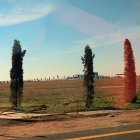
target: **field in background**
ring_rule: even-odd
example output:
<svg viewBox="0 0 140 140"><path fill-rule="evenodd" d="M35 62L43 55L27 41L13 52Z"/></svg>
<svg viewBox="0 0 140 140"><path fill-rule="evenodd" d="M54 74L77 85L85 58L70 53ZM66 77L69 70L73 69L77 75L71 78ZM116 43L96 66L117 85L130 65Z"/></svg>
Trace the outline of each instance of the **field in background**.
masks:
<svg viewBox="0 0 140 140"><path fill-rule="evenodd" d="M47 106L47 110L42 112L51 113L62 113L74 111L76 110L76 103L66 104L69 102L73 101L80 100L79 106L80 110L86 110L84 106L84 94L83 81L79 80L53 80L51 81L47 81L29 82L25 82L24 87L24 93L23 104L22 104L25 110L32 111L32 106L36 106L45 105ZM112 109L115 107L114 102L114 98L117 99L119 98L123 91L123 78L113 78L109 79L103 79L95 80L95 94L94 105L95 109ZM9 107L10 107L9 98L10 94L9 87L9 83L1 83L0 86L0 109L5 109ZM128 108L140 108L140 104L138 100L138 103L134 104L128 105ZM137 92L140 96L140 78L137 78Z"/></svg>

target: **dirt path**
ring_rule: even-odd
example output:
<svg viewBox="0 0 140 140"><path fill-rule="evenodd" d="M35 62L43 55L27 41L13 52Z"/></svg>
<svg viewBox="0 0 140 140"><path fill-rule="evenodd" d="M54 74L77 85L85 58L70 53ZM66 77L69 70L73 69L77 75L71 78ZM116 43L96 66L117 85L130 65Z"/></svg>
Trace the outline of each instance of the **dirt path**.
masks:
<svg viewBox="0 0 140 140"><path fill-rule="evenodd" d="M140 124L140 109L136 110L130 111L97 111L80 114L78 118L74 117L74 115L73 114L69 114L67 117L60 121L58 117L58 120L56 121L57 120L50 121L40 122L25 124L15 125L17 124L10 126L0 126L0 139L4 140L5 139L14 139L17 137L27 137L43 135L59 133L69 132L87 130L101 128L112 127L124 125L133 124ZM61 116L56 116L59 117Z"/></svg>

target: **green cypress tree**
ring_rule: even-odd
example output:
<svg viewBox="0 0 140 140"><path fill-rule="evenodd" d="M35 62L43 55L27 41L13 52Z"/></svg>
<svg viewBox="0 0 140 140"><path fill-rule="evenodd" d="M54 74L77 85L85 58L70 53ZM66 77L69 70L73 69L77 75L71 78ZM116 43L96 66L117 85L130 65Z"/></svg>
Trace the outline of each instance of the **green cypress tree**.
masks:
<svg viewBox="0 0 140 140"><path fill-rule="evenodd" d="M23 62L23 58L26 52L26 50L22 51L20 43L20 41L16 40L14 40L14 43L12 51L12 67L10 71L10 75L11 81L10 85L11 95L10 99L11 101L12 107L20 107L22 99L23 91L23 71L22 67L23 63L22 60Z"/></svg>
<svg viewBox="0 0 140 140"><path fill-rule="evenodd" d="M93 105L94 91L94 87L93 82L94 84L94 79L93 64L93 60L95 55L91 53L93 52L92 51L89 45L86 45L85 50L85 52L84 57L81 57L82 62L84 66L84 71L83 69L84 75L84 82L85 90L86 98L86 102L85 106L88 108L92 107Z"/></svg>
<svg viewBox="0 0 140 140"><path fill-rule="evenodd" d="M124 43L124 60L125 64L124 73L124 98L125 102L130 103L135 102L136 100L136 78L135 65L135 61L134 57L133 52L130 41L127 38Z"/></svg>

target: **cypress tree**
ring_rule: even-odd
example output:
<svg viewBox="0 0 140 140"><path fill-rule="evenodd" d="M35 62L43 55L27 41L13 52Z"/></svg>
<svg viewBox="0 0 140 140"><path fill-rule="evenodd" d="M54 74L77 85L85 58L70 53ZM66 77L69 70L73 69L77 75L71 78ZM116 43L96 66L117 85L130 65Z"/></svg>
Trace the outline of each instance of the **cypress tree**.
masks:
<svg viewBox="0 0 140 140"><path fill-rule="evenodd" d="M134 57L133 52L130 41L127 38L124 43L124 61L125 65L124 72L124 101L127 103L132 103L136 101L136 78L135 65L135 61Z"/></svg>
<svg viewBox="0 0 140 140"><path fill-rule="evenodd" d="M84 57L81 57L82 62L84 66L84 71L83 69L84 75L84 83L86 98L86 102L85 106L88 108L92 107L93 105L93 101L94 95L93 97L94 93L94 87L93 82L94 84L94 79L93 64L93 59L95 55L91 53L93 52L92 51L89 45L86 45L85 50L85 52Z"/></svg>
<svg viewBox="0 0 140 140"><path fill-rule="evenodd" d="M23 71L22 67L23 63L23 58L26 52L26 50L23 50L23 52L20 44L20 41L16 40L14 40L14 43L12 51L12 67L10 71L10 75L11 81L10 85L11 95L10 99L11 101L12 107L20 107L22 99L23 91Z"/></svg>

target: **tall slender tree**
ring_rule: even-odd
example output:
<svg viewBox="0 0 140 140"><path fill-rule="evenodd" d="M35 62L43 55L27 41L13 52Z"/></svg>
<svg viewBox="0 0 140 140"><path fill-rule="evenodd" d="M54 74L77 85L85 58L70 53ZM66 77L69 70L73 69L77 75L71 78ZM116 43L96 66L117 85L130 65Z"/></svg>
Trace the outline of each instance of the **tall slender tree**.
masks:
<svg viewBox="0 0 140 140"><path fill-rule="evenodd" d="M93 105L94 91L94 87L93 82L94 84L94 79L93 64L93 60L95 55L91 53L93 52L92 51L89 45L86 45L85 50L85 52L84 57L81 57L82 62L84 66L84 71L83 69L84 75L84 82L85 90L86 98L86 102L85 106L88 108L92 107Z"/></svg>
<svg viewBox="0 0 140 140"><path fill-rule="evenodd" d="M131 103L136 101L136 78L135 65L135 61L134 57L133 52L130 41L127 38L124 43L124 61L125 65L124 70L124 101L128 103Z"/></svg>
<svg viewBox="0 0 140 140"><path fill-rule="evenodd" d="M22 51L20 43L20 41L16 40L14 40L14 43L12 51L12 67L10 71L10 76L11 80L10 87L11 91L11 95L10 99L12 104L12 107L20 107L22 99L23 91L23 71L22 67L23 63L22 60L23 62L23 58L26 52L26 50L24 50Z"/></svg>

